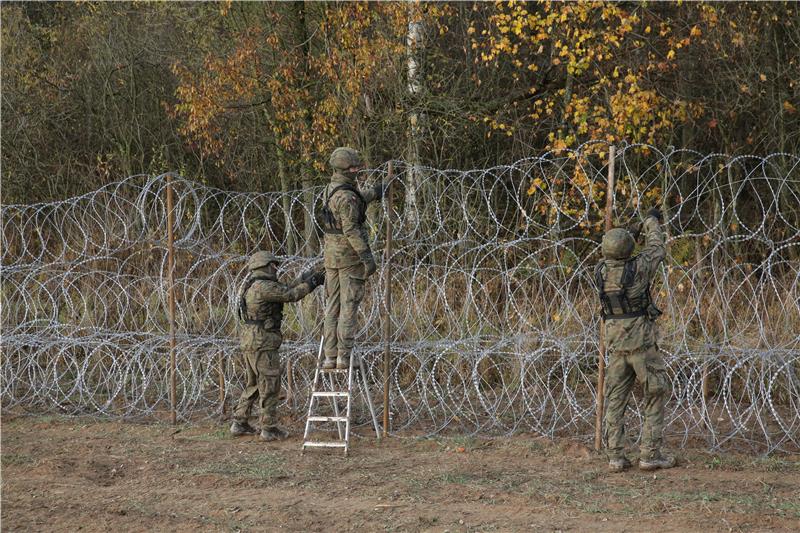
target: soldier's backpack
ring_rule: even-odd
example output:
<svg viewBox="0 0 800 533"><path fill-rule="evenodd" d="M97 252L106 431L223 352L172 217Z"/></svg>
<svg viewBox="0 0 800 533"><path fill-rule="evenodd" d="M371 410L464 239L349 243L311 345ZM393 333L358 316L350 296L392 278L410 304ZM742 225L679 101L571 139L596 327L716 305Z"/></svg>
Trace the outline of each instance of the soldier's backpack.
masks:
<svg viewBox="0 0 800 533"><path fill-rule="evenodd" d="M256 281L263 278L249 276L245 281L239 293L238 318L245 324L254 325L268 329L276 329L280 330L282 319L283 303L270 303L267 312L267 319L263 320L255 320L248 317L246 301L245 297L247 292Z"/></svg>
<svg viewBox="0 0 800 533"><path fill-rule="evenodd" d="M358 223L363 225L366 221L366 209L367 203L358 189L350 184L340 184L335 187L326 195L321 212L321 223L324 233L329 234L342 234L341 224L337 222L330 208L329 203L334 194L342 189L354 193L359 201L359 216Z"/></svg>
<svg viewBox="0 0 800 533"><path fill-rule="evenodd" d="M661 313L652 302L649 284L643 293L635 298L629 296L628 291L634 282L637 270L636 258L632 257L624 263L619 289L610 291L605 291L605 280L604 271L606 266L604 261L599 263L595 271L595 278L601 305L601 315L604 320L633 318L641 316L647 316L652 320L658 317Z"/></svg>

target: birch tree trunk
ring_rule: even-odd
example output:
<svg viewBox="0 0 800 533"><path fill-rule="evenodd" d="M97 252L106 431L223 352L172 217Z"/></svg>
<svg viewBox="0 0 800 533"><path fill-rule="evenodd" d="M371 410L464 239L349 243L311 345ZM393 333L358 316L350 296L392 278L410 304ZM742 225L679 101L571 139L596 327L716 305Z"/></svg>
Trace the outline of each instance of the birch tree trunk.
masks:
<svg viewBox="0 0 800 533"><path fill-rule="evenodd" d="M405 218L408 229L412 230L417 227L419 220L419 188L422 178L420 169L421 165L420 150L422 139L422 124L424 120L424 114L420 109L420 99L423 87L420 57L425 46L424 37L424 25L421 19L418 5L412 2L409 6L409 21L406 42L408 84L407 89L410 97L411 107L409 115L409 140L406 158L408 164L405 176Z"/></svg>

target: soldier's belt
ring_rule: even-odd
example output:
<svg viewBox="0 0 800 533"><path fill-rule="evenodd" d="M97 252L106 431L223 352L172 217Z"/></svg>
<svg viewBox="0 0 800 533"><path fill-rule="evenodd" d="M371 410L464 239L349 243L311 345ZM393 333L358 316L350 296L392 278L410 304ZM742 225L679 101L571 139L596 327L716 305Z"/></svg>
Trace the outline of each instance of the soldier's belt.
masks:
<svg viewBox="0 0 800 533"><path fill-rule="evenodd" d="M245 325L247 325L256 326L260 328L264 328L266 321L267 320L249 320L249 319L243 321ZM270 328L271 329L267 329L267 331L275 332L279 333L279 330L277 330Z"/></svg>
<svg viewBox="0 0 800 533"><path fill-rule="evenodd" d="M645 308L640 310L628 313L618 314L609 314L601 313L601 315L604 320L623 319L634 318L647 315Z"/></svg>

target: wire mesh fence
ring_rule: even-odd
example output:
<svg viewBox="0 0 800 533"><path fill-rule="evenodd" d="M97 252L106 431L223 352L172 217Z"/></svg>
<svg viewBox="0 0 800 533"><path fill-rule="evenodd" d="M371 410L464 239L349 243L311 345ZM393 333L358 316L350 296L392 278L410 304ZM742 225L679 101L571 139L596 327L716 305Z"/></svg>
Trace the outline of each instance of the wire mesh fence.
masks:
<svg viewBox="0 0 800 533"><path fill-rule="evenodd" d="M526 431L544 435L590 435L594 418L599 319L591 269L598 260L606 185L607 144L592 143L570 151L553 152L501 166L467 171L413 167L395 161L396 202L391 212L386 201L368 212L374 252L380 256L387 217L393 220L393 251L378 268L393 268L392 307L388 313L383 302L383 274L370 279L361 309L357 351L364 357L375 394L382 388L383 321L391 321L390 419L392 432L500 435ZM629 144L616 151L615 223L625 224L656 204L665 211L669 255L654 287L655 302L662 310L660 347L674 388L667 409L667 437L681 445L698 438L715 448L744 447L764 452L798 450L800 440L800 157L786 154L742 158ZM130 418L149 417L169 407L169 326L167 298L166 180L164 176L135 176L59 203L2 206L2 397L4 406L67 414ZM284 257L280 277L290 279L316 259L322 234L317 222L322 188L284 192L242 193L213 189L190 180L174 179L177 407L180 420L217 415L240 391L235 296L245 276L244 259L256 249L271 250ZM283 352L286 403L300 416L307 398L321 332L322 290L286 309ZM369 180L387 179L387 165L371 170ZM640 418L637 396L630 416ZM356 418L368 422L361 402Z"/></svg>

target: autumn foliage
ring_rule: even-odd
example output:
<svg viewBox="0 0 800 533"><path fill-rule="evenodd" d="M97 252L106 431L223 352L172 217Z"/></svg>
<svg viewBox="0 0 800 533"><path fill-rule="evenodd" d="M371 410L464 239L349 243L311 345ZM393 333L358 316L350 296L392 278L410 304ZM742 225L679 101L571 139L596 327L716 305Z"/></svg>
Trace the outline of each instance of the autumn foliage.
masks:
<svg viewBox="0 0 800 533"><path fill-rule="evenodd" d="M706 153L797 153L799 142L800 31L795 3L569 2L510 2L454 3L384 2L168 3L2 3L2 161L5 202L29 202L72 195L131 174L177 170L190 177L221 188L271 190L321 182L328 153L336 145L358 146L374 165L391 158L439 167L473 168L511 161L546 150L572 148L591 140L690 148Z"/></svg>

